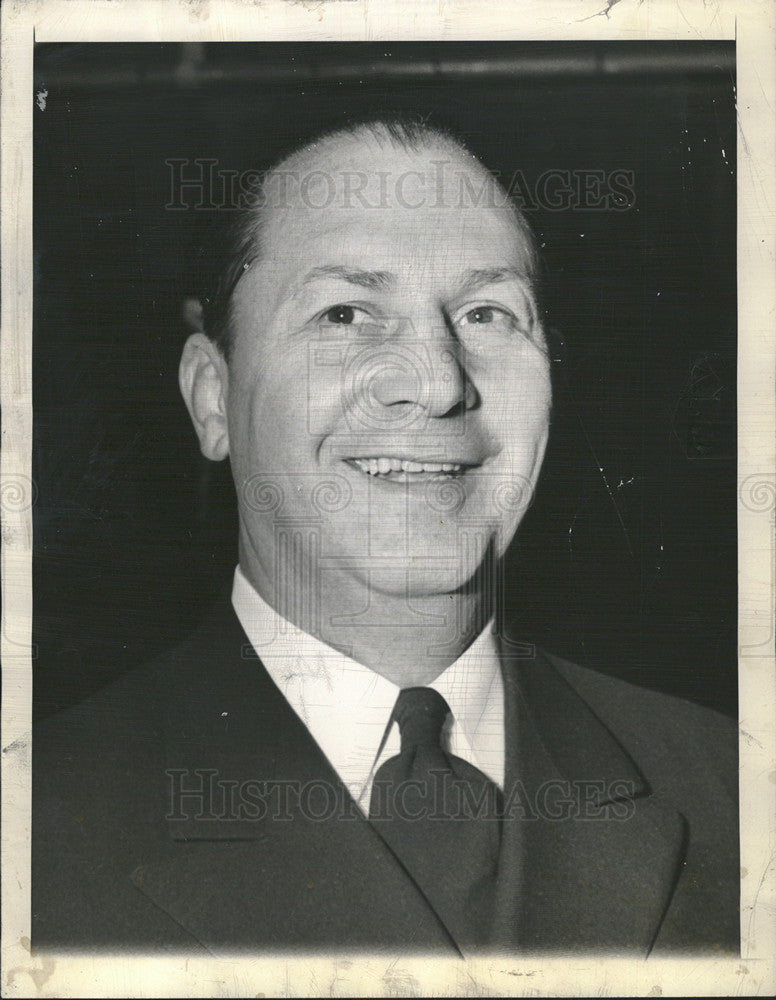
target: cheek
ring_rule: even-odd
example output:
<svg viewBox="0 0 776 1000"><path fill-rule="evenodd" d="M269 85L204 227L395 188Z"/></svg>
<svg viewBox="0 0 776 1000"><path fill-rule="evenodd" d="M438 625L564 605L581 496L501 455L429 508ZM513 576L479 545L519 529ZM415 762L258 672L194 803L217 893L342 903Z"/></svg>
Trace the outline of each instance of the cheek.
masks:
<svg viewBox="0 0 776 1000"><path fill-rule="evenodd" d="M360 390L373 365L357 363L365 351L346 340L329 342L316 340L307 344L307 354L300 362L299 405L304 407L307 430L311 438L318 440L329 437L346 436L355 431L374 429L375 424L368 421L369 407L364 404Z"/></svg>
<svg viewBox="0 0 776 1000"><path fill-rule="evenodd" d="M316 449L322 437L329 433L341 409L337 369L322 364L307 344L281 350L265 352L237 371L233 391L230 386L230 442L235 441L237 450L247 466L261 465L265 468L269 460L274 460L278 470L291 466Z"/></svg>
<svg viewBox="0 0 776 1000"><path fill-rule="evenodd" d="M229 413L230 441L233 460L248 467L265 458L267 453L273 451L273 445L288 423L285 408L285 395L281 390L283 374L271 356L267 358L260 355L248 358L236 354L232 361L233 371L231 377L228 403Z"/></svg>
<svg viewBox="0 0 776 1000"><path fill-rule="evenodd" d="M483 386L482 396L486 404L487 418L491 431L500 436L503 447L525 447L543 440L548 426L552 398L549 371L545 362L534 357L524 355L517 358L505 359L502 366L494 370L488 384Z"/></svg>

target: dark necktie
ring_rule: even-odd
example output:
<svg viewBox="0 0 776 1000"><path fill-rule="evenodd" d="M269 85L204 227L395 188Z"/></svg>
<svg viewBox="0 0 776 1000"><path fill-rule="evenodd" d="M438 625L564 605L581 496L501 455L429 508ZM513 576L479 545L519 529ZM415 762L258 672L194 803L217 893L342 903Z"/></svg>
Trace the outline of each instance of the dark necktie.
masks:
<svg viewBox="0 0 776 1000"><path fill-rule="evenodd" d="M443 697L433 689L420 687L401 690L383 739L383 744L394 721L400 726L401 752L384 763L376 772L370 802L370 819L420 888L459 946L483 945L488 942L494 904L500 837L501 795L496 785L474 766L442 748L442 730L450 709Z"/></svg>

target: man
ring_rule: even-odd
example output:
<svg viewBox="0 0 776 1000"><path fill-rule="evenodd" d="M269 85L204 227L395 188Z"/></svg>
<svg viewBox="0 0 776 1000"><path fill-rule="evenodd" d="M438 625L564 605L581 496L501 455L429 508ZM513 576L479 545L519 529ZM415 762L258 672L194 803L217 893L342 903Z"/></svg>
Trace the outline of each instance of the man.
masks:
<svg viewBox="0 0 776 1000"><path fill-rule="evenodd" d="M216 288L205 297L202 326L184 345L179 382L204 456L230 460L239 506L239 559L231 594L182 648L130 675L52 723L36 738L32 941L37 945L227 950L335 949L463 955L478 951L731 952L739 947L735 727L706 710L616 681L504 640L497 608L499 567L534 491L547 441L551 400L548 356L536 296L536 253L529 229L492 176L456 139L426 126L373 122L321 136L277 163L237 221Z"/></svg>

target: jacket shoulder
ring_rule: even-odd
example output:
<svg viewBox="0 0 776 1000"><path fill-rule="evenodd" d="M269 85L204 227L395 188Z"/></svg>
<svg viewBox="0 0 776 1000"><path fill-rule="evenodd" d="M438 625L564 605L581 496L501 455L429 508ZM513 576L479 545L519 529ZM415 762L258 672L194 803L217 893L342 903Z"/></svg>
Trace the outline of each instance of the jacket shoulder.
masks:
<svg viewBox="0 0 776 1000"><path fill-rule="evenodd" d="M103 745L122 744L128 738L142 741L162 732L170 718L190 699L206 700L210 691L222 684L225 664L241 655L241 633L230 607L218 605L183 642L164 651L152 660L138 665L78 703L37 722L33 734L35 744L41 749L56 749L67 743Z"/></svg>
<svg viewBox="0 0 776 1000"><path fill-rule="evenodd" d="M738 729L736 720L719 712L672 695L639 686L545 653L551 664L585 702L639 766L651 784L659 776L662 784L693 784L696 794L700 786L721 785L728 796L737 801Z"/></svg>

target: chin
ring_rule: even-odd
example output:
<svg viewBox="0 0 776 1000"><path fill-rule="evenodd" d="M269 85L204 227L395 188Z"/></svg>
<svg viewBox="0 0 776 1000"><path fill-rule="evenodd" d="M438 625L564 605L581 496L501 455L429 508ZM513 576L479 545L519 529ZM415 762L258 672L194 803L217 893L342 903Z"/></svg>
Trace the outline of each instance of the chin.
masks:
<svg viewBox="0 0 776 1000"><path fill-rule="evenodd" d="M400 597L405 597L409 600L446 595L453 596L484 587L487 591L491 589L487 578L491 573L492 562L489 556L489 550L485 549L470 561L453 561L445 563L437 555L435 559L425 559L419 556L392 559L390 573L372 573L369 585L376 593Z"/></svg>
<svg viewBox="0 0 776 1000"><path fill-rule="evenodd" d="M418 571L412 570L408 577L408 599L449 595L451 597L475 590L480 586L482 577L480 573L471 574L462 570L457 572L429 569Z"/></svg>

